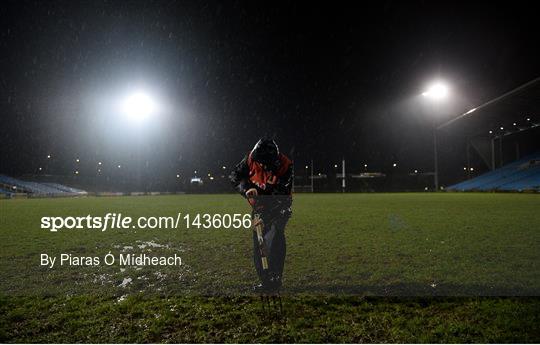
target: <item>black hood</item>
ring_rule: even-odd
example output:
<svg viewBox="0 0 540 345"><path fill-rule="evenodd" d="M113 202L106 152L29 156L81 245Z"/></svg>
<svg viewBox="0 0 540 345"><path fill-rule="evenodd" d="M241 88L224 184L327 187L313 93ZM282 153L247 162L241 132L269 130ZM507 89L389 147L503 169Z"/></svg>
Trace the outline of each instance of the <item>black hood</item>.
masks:
<svg viewBox="0 0 540 345"><path fill-rule="evenodd" d="M260 139L255 145L251 152L251 158L258 163L266 165L269 170L275 170L279 165L279 149L277 145L274 140L268 139Z"/></svg>

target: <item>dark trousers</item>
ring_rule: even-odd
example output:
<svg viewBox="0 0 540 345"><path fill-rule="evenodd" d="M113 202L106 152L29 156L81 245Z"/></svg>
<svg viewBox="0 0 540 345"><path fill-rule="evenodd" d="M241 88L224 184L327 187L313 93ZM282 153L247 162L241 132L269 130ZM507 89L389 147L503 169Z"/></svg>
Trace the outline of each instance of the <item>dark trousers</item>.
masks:
<svg viewBox="0 0 540 345"><path fill-rule="evenodd" d="M283 273L286 250L285 227L289 218L288 216L281 215L272 219L269 215L262 213L261 216L264 226L263 235L267 251L268 266L268 270L263 270L257 235L254 230L253 234L254 254L254 262L257 273L263 285L271 284L278 289L281 285L281 280Z"/></svg>

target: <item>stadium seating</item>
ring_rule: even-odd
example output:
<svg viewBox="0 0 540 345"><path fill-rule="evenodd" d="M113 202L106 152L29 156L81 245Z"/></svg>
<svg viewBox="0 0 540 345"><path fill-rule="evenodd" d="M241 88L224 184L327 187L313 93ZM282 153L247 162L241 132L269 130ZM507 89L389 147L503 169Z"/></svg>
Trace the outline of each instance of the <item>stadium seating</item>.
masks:
<svg viewBox="0 0 540 345"><path fill-rule="evenodd" d="M6 188L0 187L0 194L7 195L12 195L13 193L14 192Z"/></svg>
<svg viewBox="0 0 540 345"><path fill-rule="evenodd" d="M86 191L79 189L63 185L56 183L41 183L44 185L58 189L65 192L72 193L86 194Z"/></svg>
<svg viewBox="0 0 540 345"><path fill-rule="evenodd" d="M477 177L448 187L447 190L456 191L540 191L540 152L534 154Z"/></svg>
<svg viewBox="0 0 540 345"><path fill-rule="evenodd" d="M4 194L13 193L26 193L32 196L73 196L86 194L86 192L81 190L65 186L59 184L31 182L13 178L5 175L0 175L0 193Z"/></svg>

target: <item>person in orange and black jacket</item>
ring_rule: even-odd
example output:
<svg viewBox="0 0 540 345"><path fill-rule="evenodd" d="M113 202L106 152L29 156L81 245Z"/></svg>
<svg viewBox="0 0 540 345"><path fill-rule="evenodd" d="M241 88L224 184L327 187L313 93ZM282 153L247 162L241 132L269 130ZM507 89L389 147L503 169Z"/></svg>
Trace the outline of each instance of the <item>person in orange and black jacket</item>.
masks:
<svg viewBox="0 0 540 345"><path fill-rule="evenodd" d="M268 269L264 270L262 266L261 257L257 235L253 232L254 256L255 267L261 282L255 286L254 290L262 292L277 292L281 287L286 252L285 227L292 213L292 188L294 177L293 164L291 160L279 151L277 144L272 139L260 139L253 148L232 171L229 178L233 186L250 204L253 208L253 218L256 214L262 219L264 226L263 235L267 251Z"/></svg>

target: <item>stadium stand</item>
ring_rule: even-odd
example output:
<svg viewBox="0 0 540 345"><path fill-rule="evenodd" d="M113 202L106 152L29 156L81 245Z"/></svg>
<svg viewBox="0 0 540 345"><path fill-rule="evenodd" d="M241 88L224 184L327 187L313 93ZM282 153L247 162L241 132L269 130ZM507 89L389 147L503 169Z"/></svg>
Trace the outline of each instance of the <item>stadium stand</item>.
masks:
<svg viewBox="0 0 540 345"><path fill-rule="evenodd" d="M75 193L86 194L86 191L79 189L67 186L57 183L42 183L40 184L44 185L61 190L62 191L70 193Z"/></svg>
<svg viewBox="0 0 540 345"><path fill-rule="evenodd" d="M12 191L6 188L0 187L0 194L5 195L11 196L9 195L15 194Z"/></svg>
<svg viewBox="0 0 540 345"><path fill-rule="evenodd" d="M85 191L54 183L42 183L20 180L4 175L0 175L0 193L4 194L21 193L26 193L30 196L41 196L45 197L64 196L72 196L87 195Z"/></svg>
<svg viewBox="0 0 540 345"><path fill-rule="evenodd" d="M454 191L535 191L540 192L540 151L526 157L477 177L448 187L447 190Z"/></svg>

